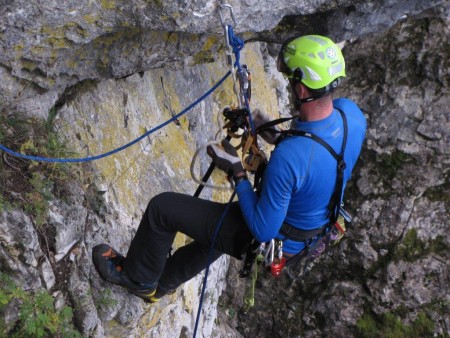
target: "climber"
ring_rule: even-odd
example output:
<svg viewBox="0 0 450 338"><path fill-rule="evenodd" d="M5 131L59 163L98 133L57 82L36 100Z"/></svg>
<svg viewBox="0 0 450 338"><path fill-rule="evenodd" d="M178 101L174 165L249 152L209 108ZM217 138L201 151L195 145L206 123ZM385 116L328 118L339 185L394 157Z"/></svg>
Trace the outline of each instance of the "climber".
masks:
<svg viewBox="0 0 450 338"><path fill-rule="evenodd" d="M218 168L226 172L234 181L239 201L233 202L224 218L214 246L212 262L225 253L240 260L253 239L263 243L277 237L283 240L283 250L286 255L294 255L304 248L305 242L290 239L279 232L285 224L296 230L314 234L329 223L329 203L336 186L336 161L326 148L308 137L287 136L278 141L265 170L259 196L252 188L235 149L225 140L219 145L209 146L208 153ZM99 244L92 249L93 262L102 279L120 286L149 302L155 302L201 272L206 267L214 229L226 205L178 193L166 192L153 197L146 210L125 257L106 244ZM339 47L326 37L315 35L307 35L283 43L278 59L278 69L288 77L299 118L294 121L295 129L319 136L337 152L341 152L344 135L344 122L341 112L345 115L348 132L344 156L344 186L350 177L364 140L366 121L361 111L355 103L348 99L333 99L334 90L345 75L345 62ZM177 232L181 232L192 238L192 242L176 250L174 254L168 257L171 246ZM268 118L260 117L255 123L260 124ZM268 137L273 143L275 138Z"/></svg>

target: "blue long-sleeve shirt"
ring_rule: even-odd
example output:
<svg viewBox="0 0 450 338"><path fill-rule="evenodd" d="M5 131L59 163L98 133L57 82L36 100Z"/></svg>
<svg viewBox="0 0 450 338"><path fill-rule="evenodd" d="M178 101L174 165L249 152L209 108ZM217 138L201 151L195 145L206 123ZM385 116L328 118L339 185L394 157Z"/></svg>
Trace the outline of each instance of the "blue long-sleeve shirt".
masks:
<svg viewBox="0 0 450 338"><path fill-rule="evenodd" d="M236 188L242 213L250 230L258 241L265 242L274 238L285 238L278 232L284 222L300 229L309 230L319 228L327 223L327 206L335 187L337 175L337 162L328 150L314 140L299 136L290 136L282 140L277 146L272 153L263 177L261 193L259 199L248 181L242 181ZM366 121L364 115L355 103L348 99L334 99L334 107L340 108L347 116L348 130L347 143L344 158L346 165L344 173L344 187L350 176L359 155L364 139L366 127ZM343 138L343 121L339 112L335 108L331 115L324 119L318 121L304 122L297 120L295 124L295 129L310 132L321 138L326 142L339 154L341 150ZM288 253L296 253L304 248L304 243L290 240L284 240L283 250Z"/></svg>

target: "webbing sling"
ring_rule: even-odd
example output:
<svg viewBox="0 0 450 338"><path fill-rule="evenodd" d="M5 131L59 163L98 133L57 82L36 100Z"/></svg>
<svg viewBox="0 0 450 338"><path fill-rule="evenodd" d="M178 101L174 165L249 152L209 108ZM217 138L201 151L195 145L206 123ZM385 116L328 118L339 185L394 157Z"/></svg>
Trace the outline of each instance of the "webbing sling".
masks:
<svg viewBox="0 0 450 338"><path fill-rule="evenodd" d="M281 134L283 136L300 136L310 138L321 145L328 150L331 155L337 160L337 178L335 188L327 207L328 211L327 217L330 221L328 223L317 229L307 230L301 230L285 222L282 226L279 232L288 239L296 241L304 241L312 238L324 231L328 225L333 224L337 221L340 209L343 186L344 171L346 167L344 159L344 154L346 146L348 131L348 126L346 117L344 113L341 109L335 107L339 112L343 120L344 133L342 146L340 154L337 154L331 146L321 138L311 133L300 130L291 129L284 131L277 131L271 127L277 124L272 121L258 128L260 132L267 131ZM276 120L279 123L292 119L290 118L286 118L282 121Z"/></svg>

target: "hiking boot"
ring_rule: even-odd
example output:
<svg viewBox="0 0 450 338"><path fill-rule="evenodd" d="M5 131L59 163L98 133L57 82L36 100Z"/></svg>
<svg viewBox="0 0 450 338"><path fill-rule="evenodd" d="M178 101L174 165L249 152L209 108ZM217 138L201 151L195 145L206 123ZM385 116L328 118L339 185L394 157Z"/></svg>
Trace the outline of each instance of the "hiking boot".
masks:
<svg viewBox="0 0 450 338"><path fill-rule="evenodd" d="M167 295L171 295L175 293L176 292L175 288L174 290L171 290L165 291L158 287L157 287L154 295L150 297L149 301L150 303L154 303L158 302L161 298Z"/></svg>
<svg viewBox="0 0 450 338"><path fill-rule="evenodd" d="M99 244L92 249L92 258L94 266L102 279L113 284L120 286L126 289L130 292L148 302L152 302L151 299L155 295L157 283L150 285L136 283L129 278L123 270L123 264L126 258L107 244Z"/></svg>

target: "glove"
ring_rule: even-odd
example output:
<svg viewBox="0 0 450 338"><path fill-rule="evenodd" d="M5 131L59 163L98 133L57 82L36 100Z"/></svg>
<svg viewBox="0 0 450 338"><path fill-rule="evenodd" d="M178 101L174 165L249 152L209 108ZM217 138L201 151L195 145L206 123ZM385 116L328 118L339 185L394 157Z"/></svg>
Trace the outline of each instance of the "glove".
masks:
<svg viewBox="0 0 450 338"><path fill-rule="evenodd" d="M257 129L262 125L271 121L267 116L258 109L254 109L252 113L252 117L255 129ZM277 141L279 135L274 134L276 133L272 133L269 131L265 131L258 134L264 139L264 140L270 144L275 144ZM276 126L274 126L270 129L278 130L280 129Z"/></svg>
<svg viewBox="0 0 450 338"><path fill-rule="evenodd" d="M235 148L225 139L221 140L221 145L217 144L209 145L206 151L218 168L224 171L231 177L235 180L239 177L246 176L240 159Z"/></svg>

